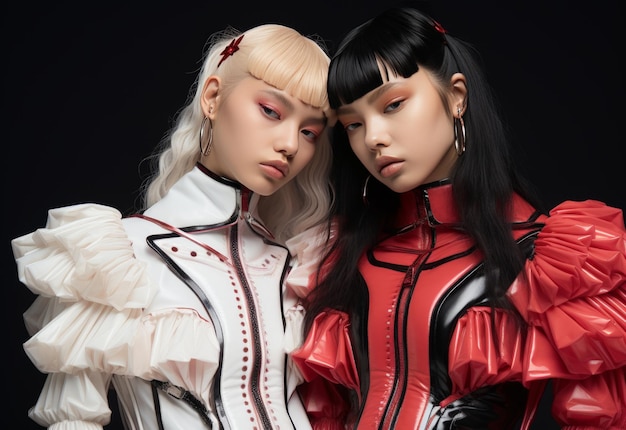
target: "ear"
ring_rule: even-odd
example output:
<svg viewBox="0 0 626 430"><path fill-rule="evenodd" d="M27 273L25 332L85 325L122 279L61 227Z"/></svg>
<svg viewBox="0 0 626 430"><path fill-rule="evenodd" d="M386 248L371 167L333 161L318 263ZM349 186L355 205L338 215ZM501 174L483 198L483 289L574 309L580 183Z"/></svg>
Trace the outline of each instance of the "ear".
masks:
<svg viewBox="0 0 626 430"><path fill-rule="evenodd" d="M459 107L461 116L465 113L467 106L467 91L466 80L465 76L461 73L454 73L450 80L451 95L450 93L450 109L453 115L454 116L459 115Z"/></svg>
<svg viewBox="0 0 626 430"><path fill-rule="evenodd" d="M216 111L219 100L219 95L218 95L221 84L221 80L218 76L212 75L207 78L204 84L200 98L202 110L205 116L213 120Z"/></svg>

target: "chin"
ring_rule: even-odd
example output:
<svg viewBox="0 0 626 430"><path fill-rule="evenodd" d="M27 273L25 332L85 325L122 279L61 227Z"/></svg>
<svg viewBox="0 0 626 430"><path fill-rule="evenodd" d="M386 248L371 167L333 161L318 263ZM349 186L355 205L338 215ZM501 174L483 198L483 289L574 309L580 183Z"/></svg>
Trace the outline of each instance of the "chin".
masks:
<svg viewBox="0 0 626 430"><path fill-rule="evenodd" d="M414 189L420 185L422 184L417 184L395 183L389 183L383 182L384 185L394 192L399 194L407 192Z"/></svg>
<svg viewBox="0 0 626 430"><path fill-rule="evenodd" d="M284 184L276 185L278 184L269 184L265 183L267 184L257 185L259 186L247 187L253 192L261 196L269 196L277 192Z"/></svg>

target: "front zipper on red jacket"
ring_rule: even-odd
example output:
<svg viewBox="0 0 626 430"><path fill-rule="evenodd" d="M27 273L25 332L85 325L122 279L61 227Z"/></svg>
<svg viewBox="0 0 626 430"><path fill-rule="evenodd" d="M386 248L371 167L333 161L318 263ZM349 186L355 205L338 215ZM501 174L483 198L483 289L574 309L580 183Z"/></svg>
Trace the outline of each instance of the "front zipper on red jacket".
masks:
<svg viewBox="0 0 626 430"><path fill-rule="evenodd" d="M385 409L384 417L380 425L380 429L394 429L406 390L406 386L408 377L407 370L407 348L406 329L408 310L411 300L413 288L416 283L419 272L418 268L424 260L426 256L422 256L414 261L409 268L403 281L396 309L395 322L396 328L394 332L396 349L395 359L396 363L396 368L393 388Z"/></svg>

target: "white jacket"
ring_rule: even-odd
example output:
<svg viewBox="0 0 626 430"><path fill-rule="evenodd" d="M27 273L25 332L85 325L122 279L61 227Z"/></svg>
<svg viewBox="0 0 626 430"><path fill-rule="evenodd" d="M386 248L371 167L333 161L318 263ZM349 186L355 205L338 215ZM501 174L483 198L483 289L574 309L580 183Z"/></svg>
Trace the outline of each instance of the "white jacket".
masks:
<svg viewBox="0 0 626 430"><path fill-rule="evenodd" d="M144 217L123 218L116 209L91 203L49 210L47 226L12 241L20 280L39 296L23 316L31 337L23 346L37 368L49 374L37 404L28 413L38 424L58 430L100 429L111 420L106 391L112 382L118 395L122 417L127 429L268 429L311 428L295 389L301 378L286 356L300 342L301 307L297 305L297 295L303 295L313 263L291 269L288 248L275 244L253 216L256 196L249 200L238 184L215 176L197 166L174 185L164 198L147 210ZM305 233L289 241L294 257L313 251L314 240Z"/></svg>

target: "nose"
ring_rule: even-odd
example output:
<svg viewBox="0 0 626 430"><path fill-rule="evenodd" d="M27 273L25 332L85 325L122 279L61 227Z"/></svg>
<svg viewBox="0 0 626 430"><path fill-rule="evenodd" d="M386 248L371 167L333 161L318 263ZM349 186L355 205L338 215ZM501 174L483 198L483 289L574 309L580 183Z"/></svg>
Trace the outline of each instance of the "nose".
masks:
<svg viewBox="0 0 626 430"><path fill-rule="evenodd" d="M367 148L368 148L372 151L376 151L378 148L383 147L389 146L390 142L390 138L389 134L383 124L374 120L370 120L364 124L365 131L364 142Z"/></svg>
<svg viewBox="0 0 626 430"><path fill-rule="evenodd" d="M293 132L284 133L283 135L279 135L274 145L274 150L283 154L287 157L290 158L294 157L298 151L299 143L299 129L295 133Z"/></svg>

